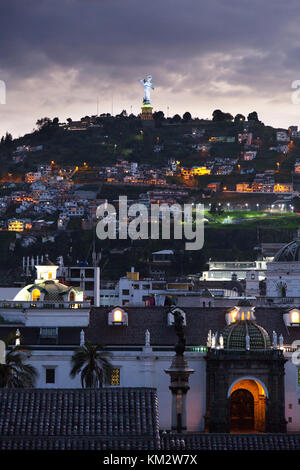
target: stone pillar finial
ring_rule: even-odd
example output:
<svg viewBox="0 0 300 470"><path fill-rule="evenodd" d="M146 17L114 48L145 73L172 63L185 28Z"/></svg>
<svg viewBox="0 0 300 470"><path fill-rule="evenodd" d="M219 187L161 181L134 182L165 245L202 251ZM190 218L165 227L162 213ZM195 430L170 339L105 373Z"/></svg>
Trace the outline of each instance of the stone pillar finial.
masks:
<svg viewBox="0 0 300 470"><path fill-rule="evenodd" d="M15 346L19 346L21 342L20 338L21 336L19 329L17 329L16 332Z"/></svg>
<svg viewBox="0 0 300 470"><path fill-rule="evenodd" d="M250 349L250 337L248 333L247 333L245 338L246 346L246 350L249 351Z"/></svg>
<svg viewBox="0 0 300 470"><path fill-rule="evenodd" d="M83 346L85 343L85 334L83 328L80 333L80 346Z"/></svg>
<svg viewBox="0 0 300 470"><path fill-rule="evenodd" d="M209 349L212 345L212 334L211 330L209 330L207 340L207 347L209 347Z"/></svg>
<svg viewBox="0 0 300 470"><path fill-rule="evenodd" d="M283 336L284 335L280 334L279 339L279 345L280 349L283 349Z"/></svg>
<svg viewBox="0 0 300 470"><path fill-rule="evenodd" d="M145 345L146 347L150 347L150 333L148 329L147 329L145 333Z"/></svg>
<svg viewBox="0 0 300 470"><path fill-rule="evenodd" d="M273 349L277 349L277 334L274 330L273 333Z"/></svg>

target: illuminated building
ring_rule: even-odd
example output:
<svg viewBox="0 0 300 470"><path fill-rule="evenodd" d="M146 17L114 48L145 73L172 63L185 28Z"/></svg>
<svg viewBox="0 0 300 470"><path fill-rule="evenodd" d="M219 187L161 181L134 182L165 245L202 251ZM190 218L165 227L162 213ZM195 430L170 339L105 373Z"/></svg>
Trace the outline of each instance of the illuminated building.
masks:
<svg viewBox="0 0 300 470"><path fill-rule="evenodd" d="M252 183L236 183L236 191L244 193L250 192L251 193L293 193L293 183L277 183L271 182L255 181Z"/></svg>
<svg viewBox="0 0 300 470"><path fill-rule="evenodd" d="M11 218L8 222L8 230L10 231L21 232L23 231L25 227L25 223L24 220L12 219Z"/></svg>
<svg viewBox="0 0 300 470"><path fill-rule="evenodd" d="M198 176L207 175L211 174L211 170L204 166L200 167L192 167L191 169L185 168L181 168L181 173L185 179L187 179L191 177Z"/></svg>
<svg viewBox="0 0 300 470"><path fill-rule="evenodd" d="M291 183L278 183L274 185L274 192L293 192L293 184Z"/></svg>
<svg viewBox="0 0 300 470"><path fill-rule="evenodd" d="M41 179L42 177L41 172L28 172L30 173L26 173L25 178L25 182L28 183L33 183Z"/></svg>

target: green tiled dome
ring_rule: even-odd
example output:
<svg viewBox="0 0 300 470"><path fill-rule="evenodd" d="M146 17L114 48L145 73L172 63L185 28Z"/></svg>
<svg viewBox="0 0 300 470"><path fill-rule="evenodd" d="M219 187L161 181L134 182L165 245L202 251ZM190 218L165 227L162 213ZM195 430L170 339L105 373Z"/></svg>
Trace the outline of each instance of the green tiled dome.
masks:
<svg viewBox="0 0 300 470"><path fill-rule="evenodd" d="M223 333L224 343L224 348L234 350L246 350L246 335L248 334L250 338L250 350L271 348L271 341L269 335L266 330L259 325L254 321L245 320L241 320L226 327Z"/></svg>

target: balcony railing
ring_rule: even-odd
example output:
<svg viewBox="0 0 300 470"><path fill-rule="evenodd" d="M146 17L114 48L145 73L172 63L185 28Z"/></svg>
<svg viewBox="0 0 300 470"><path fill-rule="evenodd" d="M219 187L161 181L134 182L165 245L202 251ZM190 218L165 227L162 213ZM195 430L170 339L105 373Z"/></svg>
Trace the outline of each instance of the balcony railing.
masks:
<svg viewBox="0 0 300 470"><path fill-rule="evenodd" d="M85 309L92 307L90 301L83 301L63 302L65 301L57 302L49 301L0 301L0 309L17 309L21 310L34 309Z"/></svg>

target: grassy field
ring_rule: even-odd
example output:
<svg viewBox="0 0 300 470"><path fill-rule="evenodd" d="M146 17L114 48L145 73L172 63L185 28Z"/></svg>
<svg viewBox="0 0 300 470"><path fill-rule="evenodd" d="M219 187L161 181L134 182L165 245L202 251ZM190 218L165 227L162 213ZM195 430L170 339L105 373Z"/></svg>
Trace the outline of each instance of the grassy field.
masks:
<svg viewBox="0 0 300 470"><path fill-rule="evenodd" d="M226 226L230 226L230 228L235 228L239 229L252 227L256 225L261 228L267 228L273 226L276 228L298 228L300 225L300 216L292 212L280 213L276 212L276 213L260 211L224 211L221 215L212 214L207 211L204 212L205 218L208 219L207 225L217 228L219 227L226 228Z"/></svg>

